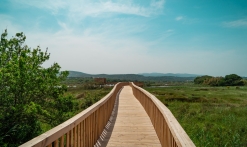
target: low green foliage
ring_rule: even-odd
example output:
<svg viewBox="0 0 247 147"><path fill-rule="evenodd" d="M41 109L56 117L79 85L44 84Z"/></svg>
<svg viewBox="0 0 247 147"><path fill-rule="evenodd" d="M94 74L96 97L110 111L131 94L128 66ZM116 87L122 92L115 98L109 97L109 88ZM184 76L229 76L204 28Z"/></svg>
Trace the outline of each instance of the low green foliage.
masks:
<svg viewBox="0 0 247 147"><path fill-rule="evenodd" d="M244 84L247 86L247 79L243 79Z"/></svg>
<svg viewBox="0 0 247 147"><path fill-rule="evenodd" d="M188 86L184 87L180 86L175 87L155 88L147 88L145 89L152 93L164 103L171 111L185 130L197 147L198 146L207 146L211 147L226 146L230 147L233 146L247 146L247 119L246 115L247 109L247 87L216 87Z"/></svg>
<svg viewBox="0 0 247 147"><path fill-rule="evenodd" d="M245 85L243 78L235 74L229 74L231 75L227 75L224 77L217 77L205 76L197 77L194 79L194 83L197 84L207 85L212 86L241 86Z"/></svg>
<svg viewBox="0 0 247 147"><path fill-rule="evenodd" d="M212 78L212 76L204 75L206 76L197 77L194 79L194 83L197 84L203 84L204 81L208 79Z"/></svg>
<svg viewBox="0 0 247 147"><path fill-rule="evenodd" d="M87 108L102 98L109 93L112 88L113 87L99 87L92 89L88 89L83 86L76 86L78 87L70 88L66 94L72 95L78 99L79 103L79 105L78 106L80 111L81 111Z"/></svg>

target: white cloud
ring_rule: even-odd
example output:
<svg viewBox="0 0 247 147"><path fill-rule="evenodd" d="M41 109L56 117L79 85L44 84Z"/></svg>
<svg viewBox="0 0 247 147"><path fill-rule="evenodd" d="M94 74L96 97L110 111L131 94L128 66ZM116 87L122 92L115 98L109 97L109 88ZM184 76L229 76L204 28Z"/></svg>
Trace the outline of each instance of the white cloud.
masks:
<svg viewBox="0 0 247 147"><path fill-rule="evenodd" d="M61 30L65 30L67 32L72 32L73 30L67 26L67 24L63 22L59 21L58 20L58 25L63 29Z"/></svg>
<svg viewBox="0 0 247 147"><path fill-rule="evenodd" d="M174 32L174 30L170 29L169 30L165 31L169 33L170 32Z"/></svg>
<svg viewBox="0 0 247 147"><path fill-rule="evenodd" d="M55 15L59 13L59 15L64 14L78 19L89 16L91 17L95 17L103 15L106 13L117 14L115 13L126 14L130 14L140 16L148 17L156 13L163 8L165 1L166 0L153 0L151 1L149 6L144 6L135 4L134 0L129 1L115 0L117 1L105 0L102 1L98 0L73 0L69 1L61 0L45 0L41 1L25 0L21 1L15 0L11 0L16 3L20 3L34 7L35 7L43 9L47 9L53 13Z"/></svg>
<svg viewBox="0 0 247 147"><path fill-rule="evenodd" d="M7 15L0 14L0 21L1 19L0 27L1 31L0 29L1 34L6 28L8 31L8 33L12 35L12 36L16 34L15 33L24 31L20 29L22 28L21 27L13 23L12 22L13 18Z"/></svg>
<svg viewBox="0 0 247 147"><path fill-rule="evenodd" d="M157 8L163 8L165 3L165 0L161 0L155 1L157 0L152 0L151 2L151 6Z"/></svg>
<svg viewBox="0 0 247 147"><path fill-rule="evenodd" d="M83 6L84 5L78 6L75 5L71 7L75 7L72 9L70 9L70 12L74 14L78 13L82 15L89 16L93 16L93 17L104 14L105 13L115 13L130 14L142 16L146 16L145 17L149 16L151 12L147 11L147 9L143 7L139 6L135 6L131 4L124 4L114 3L110 1L106 1L108 2L100 3L92 3L87 5L87 7Z"/></svg>
<svg viewBox="0 0 247 147"><path fill-rule="evenodd" d="M247 27L247 19L240 19L238 20L226 22L223 22L223 26L228 27Z"/></svg>
<svg viewBox="0 0 247 147"><path fill-rule="evenodd" d="M27 36L26 43L28 46L34 48L39 45L44 52L48 46L48 52L51 53L50 59L43 66L48 67L55 62L58 62L61 66L63 70L76 70L85 72L90 73L137 73L147 67L141 66L144 62L148 65L157 60L146 53L149 48L149 43L135 38L127 37L123 37L119 38L118 35L123 36L134 31L140 31L145 28L144 26L128 25L124 24L124 23L120 26L116 26L115 23L110 26L111 22L105 25L109 27L102 26L98 26L97 30L94 28L88 28L80 33L75 33L76 30L71 29L65 22L57 21L61 28L58 32L50 32L40 31L22 27L17 24L14 24L6 15L5 19L0 19L9 26L8 29L13 31L10 33L9 31L9 36L13 36L16 32L20 32L19 29L20 28L24 29L25 35ZM111 36L115 33L117 33L117 36ZM124 22L129 23L125 19ZM1 15L0 18L4 18ZM1 29L2 27L1 23L0 25ZM125 30L127 31L120 31ZM151 62L149 60L153 61Z"/></svg>
<svg viewBox="0 0 247 147"><path fill-rule="evenodd" d="M146 52L148 49L148 43L135 39L131 38L121 39L111 39L101 35L95 36L76 36L62 31L56 34L44 33L37 34L29 33L27 35L27 44L32 44L30 45L35 46L34 42L37 43L37 39L41 46L44 50L47 46L51 54L51 58L48 62L43 65L47 67L54 62L58 62L61 66L63 70L76 70L85 72L90 73L136 73L141 69L145 67L138 67L144 63L151 64L149 60L155 61L155 59L147 55Z"/></svg>
<svg viewBox="0 0 247 147"><path fill-rule="evenodd" d="M175 20L179 21L185 18L183 16L179 16L175 18Z"/></svg>
<svg viewBox="0 0 247 147"><path fill-rule="evenodd" d="M178 16L174 19L177 21L179 21L183 23L184 24L195 24L201 22L201 19L196 18L192 18L185 16Z"/></svg>

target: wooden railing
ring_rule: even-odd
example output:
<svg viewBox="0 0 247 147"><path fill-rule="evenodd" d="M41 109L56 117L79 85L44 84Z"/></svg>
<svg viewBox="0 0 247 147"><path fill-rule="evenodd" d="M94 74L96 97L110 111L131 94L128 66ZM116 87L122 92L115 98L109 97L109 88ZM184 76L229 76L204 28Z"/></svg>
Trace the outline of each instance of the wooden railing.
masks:
<svg viewBox="0 0 247 147"><path fill-rule="evenodd" d="M191 140L184 130L173 115L169 109L154 96L145 90L131 83L131 88L132 86L133 93L142 105L146 112L149 116L158 137L162 146L165 147L195 147L194 143Z"/></svg>
<svg viewBox="0 0 247 147"><path fill-rule="evenodd" d="M32 146L39 147L65 147L63 146L70 147L75 147L79 146L81 147L85 146L86 147L90 147L94 145L100 136L111 115L114 105L117 94L122 87L130 83L117 83L111 91L111 92L99 101L85 110L63 123L39 136L21 145L21 147L28 147Z"/></svg>

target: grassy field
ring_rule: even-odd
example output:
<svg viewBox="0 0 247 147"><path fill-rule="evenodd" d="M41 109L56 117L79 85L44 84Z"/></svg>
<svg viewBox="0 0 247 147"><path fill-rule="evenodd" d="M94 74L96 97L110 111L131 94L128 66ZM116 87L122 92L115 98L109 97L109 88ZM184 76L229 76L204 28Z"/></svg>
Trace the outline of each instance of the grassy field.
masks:
<svg viewBox="0 0 247 147"><path fill-rule="evenodd" d="M195 86L180 86L157 88L144 88L153 94L165 104L169 108L195 144L196 146L203 147L207 146L210 147L228 146L230 147L247 146L247 87L202 87L193 85Z"/></svg>
<svg viewBox="0 0 247 147"><path fill-rule="evenodd" d="M68 88L68 91L64 94L67 95L72 95L78 101L79 105L78 113L82 111L96 102L105 96L111 91L112 87L108 87L100 88L99 87L94 89L85 89L85 88L81 86L77 86L77 87Z"/></svg>

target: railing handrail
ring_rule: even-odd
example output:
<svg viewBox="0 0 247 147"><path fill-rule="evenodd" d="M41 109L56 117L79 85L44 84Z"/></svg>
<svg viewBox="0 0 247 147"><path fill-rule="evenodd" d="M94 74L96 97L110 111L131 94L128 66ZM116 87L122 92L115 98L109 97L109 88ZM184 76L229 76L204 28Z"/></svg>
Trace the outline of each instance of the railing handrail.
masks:
<svg viewBox="0 0 247 147"><path fill-rule="evenodd" d="M78 125L89 116L97 110L102 106L114 95L116 95L116 94L123 85L127 85L130 83L117 83L109 93L100 100L94 104L78 114L61 124L42 134L23 144L19 147L34 146L39 146L41 147L51 145L54 141L58 139L62 136L70 131ZM107 122L109 118L105 118L106 122ZM113 105L109 107L112 107L113 109ZM101 133L103 130L99 133L101 134ZM104 126L106 125L105 123Z"/></svg>
<svg viewBox="0 0 247 147"><path fill-rule="evenodd" d="M132 82L131 85L133 87L141 92L145 95L153 102L160 112L164 118L171 133L175 142L175 143L171 140L169 141L174 143L170 144L164 144L167 143L163 140L164 136L158 134L163 134L165 130L161 130L162 128L164 129L164 127L158 128L156 131L157 134L161 142L162 146L169 146L188 147L195 147L194 143L192 141L184 130L181 126L177 120L168 108L153 95L147 91L137 86ZM161 121L160 118L157 122L156 118L154 119L156 120L152 120L151 116L149 116L154 126L155 125ZM145 108L144 104L140 101L147 113L148 113L146 109L148 109L149 108ZM133 93L135 93L134 90L133 88ZM158 133L157 131L158 129L159 131ZM139 98L137 99L140 99L140 95ZM164 123L163 121L162 124Z"/></svg>

